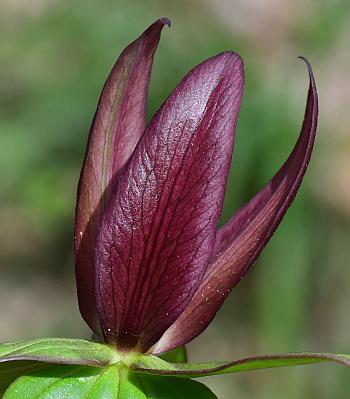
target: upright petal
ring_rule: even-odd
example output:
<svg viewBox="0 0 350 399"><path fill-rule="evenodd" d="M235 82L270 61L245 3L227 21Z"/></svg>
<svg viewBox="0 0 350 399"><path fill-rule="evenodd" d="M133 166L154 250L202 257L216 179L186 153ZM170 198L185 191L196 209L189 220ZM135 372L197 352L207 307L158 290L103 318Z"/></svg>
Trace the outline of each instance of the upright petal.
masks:
<svg viewBox="0 0 350 399"><path fill-rule="evenodd" d="M299 138L292 152L282 167L272 179L253 199L234 215L228 223L218 232L213 257L201 284L190 304L177 320L167 331L153 349L153 353L160 353L189 342L203 331L214 317L227 296L235 285L239 282L256 260L278 226L297 193L311 157L316 132L318 109L318 103L316 87L311 67L306 60L309 72L310 83L304 120Z"/></svg>
<svg viewBox="0 0 350 399"><path fill-rule="evenodd" d="M105 206L114 188L117 174L130 157L145 128L146 122L146 101L153 59L160 38L161 30L165 24L170 25L170 21L164 18L153 24L135 41L126 48L116 62L103 88L91 128L83 166L78 187L75 229L75 254L76 276L79 305L81 314L91 329L98 333L100 329L97 314L94 294L95 284L95 274L94 269L97 232Z"/></svg>
<svg viewBox="0 0 350 399"><path fill-rule="evenodd" d="M98 311L106 340L121 349L147 350L175 320L189 303L203 276L213 251L217 224L221 211L228 172L231 161L235 126L240 105L243 87L243 65L239 56L228 51L206 61L190 71L156 114L135 150L119 179L117 192L110 202L103 220L98 241L96 272L96 287Z"/></svg>

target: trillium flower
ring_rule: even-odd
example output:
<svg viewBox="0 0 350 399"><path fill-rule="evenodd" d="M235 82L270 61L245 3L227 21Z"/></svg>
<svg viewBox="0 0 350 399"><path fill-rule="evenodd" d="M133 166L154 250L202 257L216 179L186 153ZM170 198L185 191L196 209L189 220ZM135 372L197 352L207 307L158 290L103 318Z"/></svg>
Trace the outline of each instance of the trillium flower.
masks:
<svg viewBox="0 0 350 399"><path fill-rule="evenodd" d="M222 208L233 149L235 130L243 92L244 75L242 58L234 52L224 52L201 63L186 75L146 126L146 101L153 59L164 25L170 25L170 21L164 18L157 21L124 50L116 62L104 86L90 132L87 149L78 188L75 229L75 260L78 297L81 314L100 342L77 339L50 338L0 344L0 397L4 391L4 399L35 398L148 399L217 398L208 388L190 378L218 374L331 361L350 367L350 356L343 354L315 353L291 353L250 357L236 361L188 363L184 347L207 327L234 286L240 281L257 259L278 226L297 193L310 160L316 132L318 107L315 82L310 64L305 59L310 79L304 119L299 137L288 158L268 184L245 205L221 229L217 228Z"/></svg>
<svg viewBox="0 0 350 399"><path fill-rule="evenodd" d="M243 62L239 55L233 52L224 52L199 64L184 77L146 126L146 100L153 58L163 25L171 25L167 19L160 19L124 50L110 73L100 98L92 126L79 184L75 234L76 271L80 312L90 328L107 342L124 351L160 353L185 344L202 332L211 321L229 293L251 267L271 237L296 195L309 162L315 137L318 111L316 87L311 68L307 62L310 84L304 120L299 138L289 158L269 183L221 228L217 228L222 208L233 148L236 125L243 92L244 81Z"/></svg>

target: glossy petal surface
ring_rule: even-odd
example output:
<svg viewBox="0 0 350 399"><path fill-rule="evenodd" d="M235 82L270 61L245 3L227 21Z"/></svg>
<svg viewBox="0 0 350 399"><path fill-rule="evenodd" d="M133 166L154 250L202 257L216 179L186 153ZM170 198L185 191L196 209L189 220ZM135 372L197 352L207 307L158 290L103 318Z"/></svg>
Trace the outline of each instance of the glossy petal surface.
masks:
<svg viewBox="0 0 350 399"><path fill-rule="evenodd" d="M176 319L190 301L204 274L214 246L216 229L222 206L228 171L231 162L234 132L243 89L243 63L236 53L226 52L207 60L192 70L183 80L156 114L139 143L132 157L119 178L117 191L106 213L99 237L96 268L97 283L96 287L98 310L105 338L120 348L136 347L141 351L148 349Z"/></svg>
<svg viewBox="0 0 350 399"><path fill-rule="evenodd" d="M245 274L256 260L276 229L296 195L308 165L311 155L316 132L318 109L317 93L314 79L310 65L308 64L310 83L304 120L299 138L292 152L285 163L273 178L251 201L235 214L229 222L219 231L217 236L214 255L201 284L190 304L187 308L165 334L153 350L153 353L159 353L187 343L203 331L211 321L229 293Z"/></svg>
<svg viewBox="0 0 350 399"><path fill-rule="evenodd" d="M118 173L128 160L145 128L146 122L146 101L153 59L164 23L170 25L169 21L161 18L152 25L135 41L126 48L116 62L103 88L91 129L87 149L78 187L75 233L75 255L77 287L80 311L83 317L92 330L99 334L100 328L97 316L94 294L95 280L94 270L97 230L104 210L114 188Z"/></svg>

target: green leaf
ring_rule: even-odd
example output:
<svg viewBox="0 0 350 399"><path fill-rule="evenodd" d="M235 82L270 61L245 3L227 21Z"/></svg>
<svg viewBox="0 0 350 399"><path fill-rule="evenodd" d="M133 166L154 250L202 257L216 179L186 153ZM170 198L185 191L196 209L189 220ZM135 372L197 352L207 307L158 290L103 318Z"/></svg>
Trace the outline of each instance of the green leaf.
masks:
<svg viewBox="0 0 350 399"><path fill-rule="evenodd" d="M183 363L187 362L187 351L185 346L181 346L172 350L159 355L160 358L168 362L175 363Z"/></svg>
<svg viewBox="0 0 350 399"><path fill-rule="evenodd" d="M52 366L47 363L28 361L14 361L12 362L0 363L0 397L11 383L17 378L24 374L35 371L40 370L47 368Z"/></svg>
<svg viewBox="0 0 350 399"><path fill-rule="evenodd" d="M105 368L96 368L85 366L61 365L55 365L45 370L27 374L17 379L4 394L3 399L16 399L20 398L33 399L52 399L56 398L83 399L173 399L189 398L194 399L215 399L216 397L208 388L196 381L180 379L175 377L163 377L131 372L126 368L115 364Z"/></svg>
<svg viewBox="0 0 350 399"><path fill-rule="evenodd" d="M27 398L25 399L44 398L82 398L87 396L91 392L91 398L94 398L93 391L100 391L104 392L106 398L111 397L107 393L109 389L115 396L117 391L117 382L115 374L113 379L109 379L105 375L106 372L113 372L112 368L103 369L84 366L66 365L54 365L45 370L39 371L22 376L12 383L5 393L2 399ZM110 384L106 383L106 379L111 380Z"/></svg>
<svg viewBox="0 0 350 399"><path fill-rule="evenodd" d="M69 339L48 338L44 339L39 339L28 341L4 343L0 345L0 372L2 372L2 363L16 361L36 361L49 363L62 364L87 365L98 367L102 367L110 363L115 358L116 352L111 348L104 344L78 339Z"/></svg>
<svg viewBox="0 0 350 399"><path fill-rule="evenodd" d="M159 375L171 375L189 378L248 371L271 368L293 366L311 364L325 362L335 362L350 367L350 355L322 353L289 353L285 354L269 355L263 356L251 357L231 362L184 363L169 363L155 356L141 356L130 366L134 370L140 372Z"/></svg>
<svg viewBox="0 0 350 399"><path fill-rule="evenodd" d="M48 339L38 339L30 341L4 343L0 345L0 396L11 382L23 374L34 371L49 368L49 363L58 364L62 364L85 365L101 367L110 363L112 359L116 359L116 352L111 348L106 345L88 341L76 339L63 339L52 338Z"/></svg>
<svg viewBox="0 0 350 399"><path fill-rule="evenodd" d="M154 399L182 399L186 398L197 399L217 399L216 395L212 392L204 385L196 381L183 379L175 377L169 377L150 375L138 373L134 373L134 378L136 377L145 395L141 398ZM131 396L130 399L135 397Z"/></svg>

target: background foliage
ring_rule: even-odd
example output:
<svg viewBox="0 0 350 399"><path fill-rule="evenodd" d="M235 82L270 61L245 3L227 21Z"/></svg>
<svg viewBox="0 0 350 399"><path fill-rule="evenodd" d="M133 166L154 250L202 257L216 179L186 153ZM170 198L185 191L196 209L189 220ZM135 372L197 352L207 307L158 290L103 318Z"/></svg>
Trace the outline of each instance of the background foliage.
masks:
<svg viewBox="0 0 350 399"><path fill-rule="evenodd" d="M161 16L171 17L173 24L171 31L165 29L155 61L149 103L149 116L153 113L185 73L200 61L225 49L234 49L243 56L246 66L246 90L238 127L234 159L222 221L226 219L267 181L285 158L294 143L300 127L306 98L307 76L305 66L295 58L303 54L312 62L318 84L320 99L319 133L313 159L300 194L269 246L248 276L234 291L213 323L202 336L188 347L192 360L231 359L259 353L309 350L320 351L349 352L350 302L350 274L348 269L350 216L350 140L349 123L350 93L347 85L350 60L348 38L350 34L350 3L346 0L297 0L293 2L242 0L113 1L109 0L2 0L0 19L0 263L0 341L49 336L89 337L89 332L81 320L76 304L72 255L72 238L75 192L89 127L103 82L119 52L155 19ZM314 367L257 372L249 374L208 378L207 382L221 398L252 398L261 399L310 397L325 398L344 398L350 389L349 371L329 364Z"/></svg>

